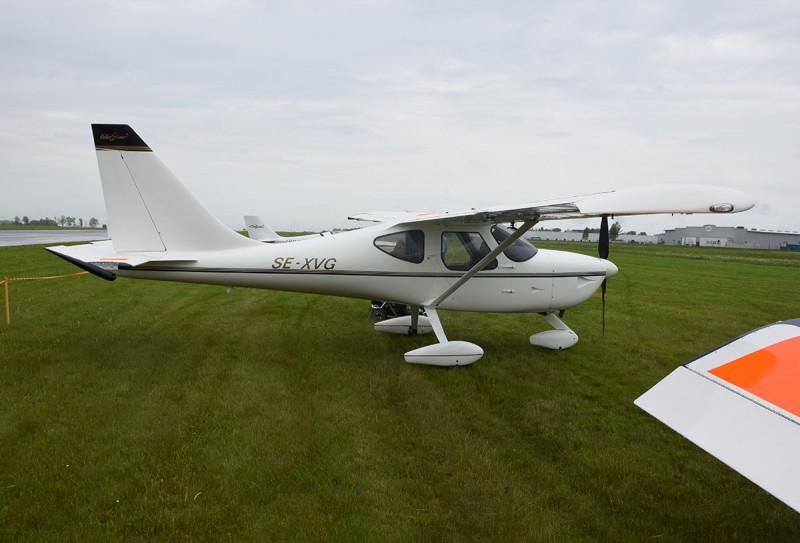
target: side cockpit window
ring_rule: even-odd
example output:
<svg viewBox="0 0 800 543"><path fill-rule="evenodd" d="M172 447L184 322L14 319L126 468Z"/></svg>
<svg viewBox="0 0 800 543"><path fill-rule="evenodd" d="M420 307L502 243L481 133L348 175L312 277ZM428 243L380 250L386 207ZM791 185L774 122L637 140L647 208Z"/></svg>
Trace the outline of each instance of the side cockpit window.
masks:
<svg viewBox="0 0 800 543"><path fill-rule="evenodd" d="M459 271L467 271L477 264L482 258L492 252L479 232L442 232L442 239L441 255L444 265L449 269ZM482 269L485 270L491 270L497 268L498 262L494 259Z"/></svg>
<svg viewBox="0 0 800 543"><path fill-rule="evenodd" d="M537 249L529 242L520 238L513 242L510 246L505 249L504 254L510 260L516 262L524 262L536 255ZM511 231L505 227L500 225L493 225L491 228L491 233L498 245L512 235Z"/></svg>
<svg viewBox="0 0 800 543"><path fill-rule="evenodd" d="M404 261L414 263L421 263L424 258L424 233L419 230L412 230L394 233L378 237L374 241L374 245L383 252Z"/></svg>

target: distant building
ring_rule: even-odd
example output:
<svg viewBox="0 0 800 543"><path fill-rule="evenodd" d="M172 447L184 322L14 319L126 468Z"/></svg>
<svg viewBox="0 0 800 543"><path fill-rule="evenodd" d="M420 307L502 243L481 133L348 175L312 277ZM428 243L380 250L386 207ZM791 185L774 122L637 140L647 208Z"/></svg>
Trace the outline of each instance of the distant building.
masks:
<svg viewBox="0 0 800 543"><path fill-rule="evenodd" d="M533 242L538 241L585 241L597 244L599 237L599 233L588 233L588 239L583 239L583 231L560 231L538 230L532 230L526 237ZM619 234L616 240L618 242L632 243L653 244L659 243L658 236L641 235Z"/></svg>
<svg viewBox="0 0 800 543"><path fill-rule="evenodd" d="M705 225L684 227L666 230L663 234L658 234L659 243L671 245L705 246L768 249L776 250L781 249L800 250L800 233L785 231L771 231L738 227Z"/></svg>
<svg viewBox="0 0 800 543"><path fill-rule="evenodd" d="M532 230L525 236L532 241L539 241L543 240L548 241L597 241L598 234L589 234L589 240L583 240L583 233L578 231L562 231L540 230Z"/></svg>

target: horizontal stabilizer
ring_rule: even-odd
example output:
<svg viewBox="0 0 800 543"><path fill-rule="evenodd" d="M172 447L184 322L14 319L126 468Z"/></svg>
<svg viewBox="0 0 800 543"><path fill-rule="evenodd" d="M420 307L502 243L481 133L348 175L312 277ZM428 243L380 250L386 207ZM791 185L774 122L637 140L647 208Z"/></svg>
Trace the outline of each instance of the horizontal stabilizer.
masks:
<svg viewBox="0 0 800 543"><path fill-rule="evenodd" d="M637 405L800 513L800 371L800 318L769 325L746 334L678 368L635 401Z"/></svg>
<svg viewBox="0 0 800 543"><path fill-rule="evenodd" d="M57 250L59 248L46 248L44 249L60 257L70 263L105 280L112 281L116 279L116 274L109 269L104 268L92 263L81 260L65 252Z"/></svg>
<svg viewBox="0 0 800 543"><path fill-rule="evenodd" d="M146 264L156 263L160 264L180 262L186 263L197 261L191 255L174 252L155 252L151 253L137 252L121 252L115 250L110 240L80 245L47 247L46 250L91 273L108 280L112 280L116 277L115 272L120 269L134 268Z"/></svg>

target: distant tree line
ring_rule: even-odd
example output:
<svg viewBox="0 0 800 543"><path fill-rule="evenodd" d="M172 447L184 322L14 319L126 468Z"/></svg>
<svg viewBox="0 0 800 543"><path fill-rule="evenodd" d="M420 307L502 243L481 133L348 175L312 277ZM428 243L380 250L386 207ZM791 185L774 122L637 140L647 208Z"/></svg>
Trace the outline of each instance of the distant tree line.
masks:
<svg viewBox="0 0 800 543"><path fill-rule="evenodd" d="M58 217L52 218L46 217L42 219L35 219L31 220L28 216L19 217L15 216L13 223L19 225L42 226L57 226L71 228L100 228L99 220L94 217L85 222L83 218L77 218L63 215Z"/></svg>
<svg viewBox="0 0 800 543"><path fill-rule="evenodd" d="M619 222L614 222L609 229L609 239L613 241L617 239L619 235L621 230L621 226ZM589 233L600 233L600 229L591 228L586 227L583 231L582 239L587 240L589 239Z"/></svg>
<svg viewBox="0 0 800 543"><path fill-rule="evenodd" d="M617 239L621 235L633 235L648 236L647 232L642 231L637 233L637 232L633 230L622 232L622 227L618 221L615 221L609 228L609 237L612 241ZM600 234L600 228L593 228L585 227L582 231L582 239L588 241L590 234ZM542 227L534 230L556 232L562 232L561 228L549 228ZM566 232L576 232L579 230L566 230Z"/></svg>

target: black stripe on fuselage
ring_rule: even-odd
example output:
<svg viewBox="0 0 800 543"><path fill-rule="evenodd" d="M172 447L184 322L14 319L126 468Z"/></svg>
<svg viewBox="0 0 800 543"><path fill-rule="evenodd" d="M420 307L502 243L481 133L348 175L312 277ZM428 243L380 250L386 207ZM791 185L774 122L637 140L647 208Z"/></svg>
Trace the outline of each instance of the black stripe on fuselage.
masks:
<svg viewBox="0 0 800 543"><path fill-rule="evenodd" d="M427 272L404 272L337 270L264 269L242 268L175 267L139 266L125 269L126 272L204 273L233 274L280 275L311 275L389 277L438 278L460 278L464 274L455 272L448 273L442 272L431 273ZM494 278L498 279L519 278L550 278L573 277L604 277L606 272L599 271L595 272L556 272L534 273L477 273L475 278Z"/></svg>

